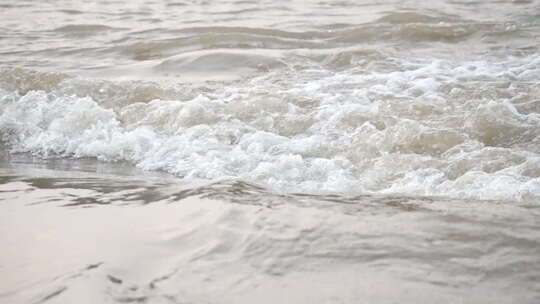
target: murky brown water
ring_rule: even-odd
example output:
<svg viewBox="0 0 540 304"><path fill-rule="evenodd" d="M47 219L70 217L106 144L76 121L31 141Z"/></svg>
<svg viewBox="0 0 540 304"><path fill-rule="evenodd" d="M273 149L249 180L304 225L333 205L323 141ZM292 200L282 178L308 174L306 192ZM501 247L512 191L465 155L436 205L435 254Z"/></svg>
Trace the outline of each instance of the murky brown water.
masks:
<svg viewBox="0 0 540 304"><path fill-rule="evenodd" d="M0 190L4 200L0 206L0 233L2 237L1 300L6 303L186 303L451 303L535 303L539 300L540 286L539 227L540 205L509 204L505 202L393 196L316 196L273 193L258 187L238 182L226 182L190 187L170 179L132 177L76 172L29 169L3 170Z"/></svg>
<svg viewBox="0 0 540 304"><path fill-rule="evenodd" d="M4 1L0 5L0 258L0 303L540 303L540 2L534 1L251 1Z"/></svg>

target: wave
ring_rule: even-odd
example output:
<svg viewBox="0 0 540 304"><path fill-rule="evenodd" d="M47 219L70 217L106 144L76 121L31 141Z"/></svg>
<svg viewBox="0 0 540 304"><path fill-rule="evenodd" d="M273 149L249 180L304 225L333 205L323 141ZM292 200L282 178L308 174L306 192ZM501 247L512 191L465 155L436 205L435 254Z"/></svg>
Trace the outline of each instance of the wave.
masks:
<svg viewBox="0 0 540 304"><path fill-rule="evenodd" d="M369 70L361 64L338 73L320 66L295 70L288 66L243 81L195 87L185 86L170 88L156 84L136 82L114 83L73 78L20 71L38 90L30 90L21 77L3 78L0 110L0 131L12 152L28 152L43 157L92 157L106 161L128 161L143 169L165 171L187 179L237 179L263 184L279 190L321 193L328 192L401 193L409 195L438 195L461 198L528 200L540 198L540 115L535 111L538 101L534 97L539 87L534 81L540 72L540 56L529 56L493 61L458 61L392 58L386 61L402 67L398 69L376 66ZM113 92L120 88L121 92L116 98ZM18 93L17 86L26 89ZM125 93L133 96L119 98Z"/></svg>

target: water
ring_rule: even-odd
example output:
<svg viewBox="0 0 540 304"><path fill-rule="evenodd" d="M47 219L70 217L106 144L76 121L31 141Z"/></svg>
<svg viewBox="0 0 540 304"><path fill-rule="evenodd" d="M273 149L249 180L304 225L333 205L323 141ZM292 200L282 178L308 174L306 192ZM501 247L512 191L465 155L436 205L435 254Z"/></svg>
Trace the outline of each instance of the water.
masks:
<svg viewBox="0 0 540 304"><path fill-rule="evenodd" d="M0 6L0 192L0 240L4 249L0 254L0 302L13 303L281 303L536 303L540 302L540 3L536 1L287 1L112 1L92 2L56 1L41 4L33 1L4 1Z"/></svg>

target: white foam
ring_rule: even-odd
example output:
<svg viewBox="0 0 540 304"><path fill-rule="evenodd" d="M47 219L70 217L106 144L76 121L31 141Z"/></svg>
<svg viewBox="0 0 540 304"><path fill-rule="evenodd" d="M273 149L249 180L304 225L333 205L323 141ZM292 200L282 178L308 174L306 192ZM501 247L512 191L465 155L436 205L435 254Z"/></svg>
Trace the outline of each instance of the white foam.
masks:
<svg viewBox="0 0 540 304"><path fill-rule="evenodd" d="M458 62L445 60L392 60L401 64L401 69L390 72L349 70L338 72L317 68L293 72L281 71L254 78L246 82L182 100L156 100L146 103L116 104L70 95L73 90L31 91L21 96L17 92L0 91L0 132L14 152L29 152L42 157L93 157L107 161L128 161L146 170L163 170L188 179L243 179L286 191L305 192L359 192L437 195L465 198L527 200L539 198L539 170L527 170L524 165L538 159L540 148L534 148L540 132L540 117L538 113L520 113L516 105L533 100L535 84L527 83L540 69L540 55L521 58L498 59L496 63L485 61Z"/></svg>

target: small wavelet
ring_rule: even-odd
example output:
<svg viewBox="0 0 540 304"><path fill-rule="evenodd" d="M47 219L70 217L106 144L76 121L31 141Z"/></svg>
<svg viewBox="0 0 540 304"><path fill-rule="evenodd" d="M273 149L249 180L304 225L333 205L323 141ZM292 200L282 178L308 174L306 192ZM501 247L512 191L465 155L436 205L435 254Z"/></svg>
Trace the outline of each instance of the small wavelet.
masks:
<svg viewBox="0 0 540 304"><path fill-rule="evenodd" d="M260 54L241 52L208 51L189 54L185 54L169 58L155 67L156 70L162 73L173 73L188 78L193 79L198 74L206 80L222 80L233 79L237 77L244 77L257 71L262 70L267 71L284 66L279 57L264 53Z"/></svg>
<svg viewBox="0 0 540 304"><path fill-rule="evenodd" d="M108 31L119 30L119 28L115 28L103 25L97 24L73 24L69 25L65 25L57 28L52 31L64 33L68 35L85 35L83 36L99 34L101 32Z"/></svg>

